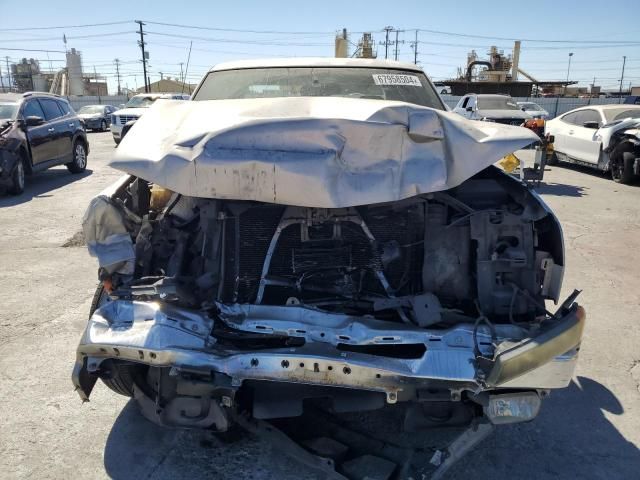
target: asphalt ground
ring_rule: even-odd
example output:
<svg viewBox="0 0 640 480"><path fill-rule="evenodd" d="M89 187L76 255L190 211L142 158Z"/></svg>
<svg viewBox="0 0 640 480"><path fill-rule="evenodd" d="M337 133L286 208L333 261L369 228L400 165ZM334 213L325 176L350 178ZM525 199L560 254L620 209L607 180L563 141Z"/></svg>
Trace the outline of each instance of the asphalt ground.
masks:
<svg viewBox="0 0 640 480"><path fill-rule="evenodd" d="M137 478L296 479L316 477L311 471L282 455L279 447L246 435L219 438L209 433L161 429L141 418L134 403L113 393L98 382L89 403L82 404L69 381L77 343L84 328L96 282L96 264L78 240L82 215L90 199L122 174L106 166L115 147L109 133L89 133L91 148L86 173L72 176L63 166L27 178L26 191L18 197L0 196L0 428L0 478ZM637 259L640 249L640 185L617 185L605 176L581 167L548 167L540 193L559 217L564 229L567 258L563 297L576 288L584 290L578 300L587 308L588 320L575 379L567 389L556 391L544 402L541 414L533 423L501 427L450 471L449 478L603 478L640 478L640 322L638 318L640 269ZM434 440L432 433L424 433L425 442Z"/></svg>

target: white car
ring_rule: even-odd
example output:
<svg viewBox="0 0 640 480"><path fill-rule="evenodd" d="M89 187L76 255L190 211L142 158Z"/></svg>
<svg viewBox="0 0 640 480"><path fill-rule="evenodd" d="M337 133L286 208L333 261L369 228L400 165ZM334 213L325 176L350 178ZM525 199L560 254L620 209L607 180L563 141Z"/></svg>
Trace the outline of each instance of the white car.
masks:
<svg viewBox="0 0 640 480"><path fill-rule="evenodd" d="M519 126L532 117L528 112L524 112L509 95L497 94L467 94L460 99L453 111L471 120L478 120Z"/></svg>
<svg viewBox="0 0 640 480"><path fill-rule="evenodd" d="M535 118L540 118L544 120L549 119L549 112L536 103L534 102L516 102L520 109Z"/></svg>
<svg viewBox="0 0 640 480"><path fill-rule="evenodd" d="M597 105L578 108L545 123L545 134L554 136L554 146L555 154L549 164L553 164L562 161L586 165L605 171L610 171L615 182L630 183L634 176L640 174L640 105L614 104L616 105Z"/></svg>
<svg viewBox="0 0 640 480"><path fill-rule="evenodd" d="M149 93L136 95L131 98L123 108L112 113L111 118L111 125L110 127L115 143L119 144L121 140L123 127L130 121L136 120L144 113L144 109L149 108L156 100L161 99L188 100L190 95L182 94Z"/></svg>

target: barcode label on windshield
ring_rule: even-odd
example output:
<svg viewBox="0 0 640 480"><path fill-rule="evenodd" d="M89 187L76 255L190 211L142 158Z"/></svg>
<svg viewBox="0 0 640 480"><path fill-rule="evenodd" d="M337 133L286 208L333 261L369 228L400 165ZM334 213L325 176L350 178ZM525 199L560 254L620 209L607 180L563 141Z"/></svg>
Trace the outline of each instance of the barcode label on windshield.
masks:
<svg viewBox="0 0 640 480"><path fill-rule="evenodd" d="M417 76L412 75L394 74L373 74L373 79L376 85L401 85L422 87L420 80Z"/></svg>

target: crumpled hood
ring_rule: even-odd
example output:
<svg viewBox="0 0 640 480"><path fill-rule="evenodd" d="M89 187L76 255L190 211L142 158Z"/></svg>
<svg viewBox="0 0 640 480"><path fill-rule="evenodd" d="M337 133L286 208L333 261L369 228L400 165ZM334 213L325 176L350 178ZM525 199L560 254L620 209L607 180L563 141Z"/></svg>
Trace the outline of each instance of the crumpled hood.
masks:
<svg viewBox="0 0 640 480"><path fill-rule="evenodd" d="M493 119L503 119L512 118L526 120L532 118L532 115L528 113L521 110L501 110L481 109L477 109L477 115L481 117L485 117Z"/></svg>
<svg viewBox="0 0 640 480"><path fill-rule="evenodd" d="M504 156L539 139L532 131L522 128L467 120L457 114L398 102L328 97L302 97L296 98L202 101L164 101L155 103L135 125L119 146L110 166L188 196L225 199L248 200L312 207L335 208L393 201L454 187Z"/></svg>

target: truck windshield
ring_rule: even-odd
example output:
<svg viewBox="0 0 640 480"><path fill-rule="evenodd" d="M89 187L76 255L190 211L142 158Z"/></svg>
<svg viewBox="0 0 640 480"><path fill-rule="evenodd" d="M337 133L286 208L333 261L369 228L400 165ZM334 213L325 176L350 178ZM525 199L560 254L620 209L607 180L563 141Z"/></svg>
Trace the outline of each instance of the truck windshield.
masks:
<svg viewBox="0 0 640 480"><path fill-rule="evenodd" d="M130 99L125 106L125 108L146 108L151 106L158 97L135 96Z"/></svg>
<svg viewBox="0 0 640 480"><path fill-rule="evenodd" d="M443 110L444 107L439 97L423 73L412 71L372 68L328 67L302 67L284 68L255 68L210 72L194 96L194 101L209 100L296 97L341 97L400 101Z"/></svg>
<svg viewBox="0 0 640 480"><path fill-rule="evenodd" d="M103 113L105 107L101 106L97 105L98 106L84 106L76 113L81 114L99 114Z"/></svg>
<svg viewBox="0 0 640 480"><path fill-rule="evenodd" d="M478 109L483 110L518 110L519 108L517 104L515 103L511 97L494 96L486 97L482 97L478 96Z"/></svg>

